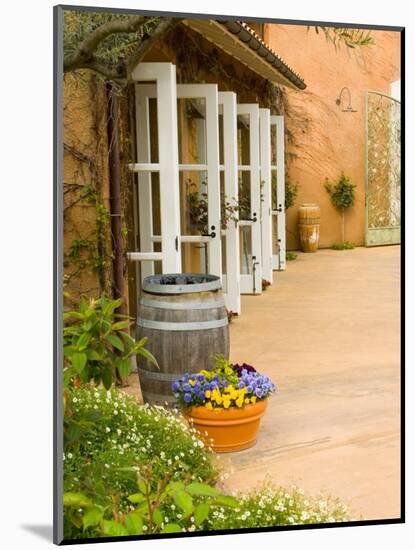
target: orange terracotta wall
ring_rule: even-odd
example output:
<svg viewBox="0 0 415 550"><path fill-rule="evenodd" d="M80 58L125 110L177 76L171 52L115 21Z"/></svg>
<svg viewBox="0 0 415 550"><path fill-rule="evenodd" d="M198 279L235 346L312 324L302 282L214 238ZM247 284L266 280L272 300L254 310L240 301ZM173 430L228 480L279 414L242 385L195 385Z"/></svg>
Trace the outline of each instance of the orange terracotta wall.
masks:
<svg viewBox="0 0 415 550"><path fill-rule="evenodd" d="M327 42L323 33L316 34L315 29L297 25L266 25L264 39L297 73L304 77L307 87L304 91L286 90L288 101L286 116L286 159L289 177L299 184L299 193L296 205L287 212L287 244L290 249L298 248L297 225L297 209L302 202L317 202L321 208L320 247L328 247L341 240L341 221L339 213L332 206L324 185L325 179L334 180L344 171L357 186L355 206L346 215L346 239L358 245L364 244L365 224L365 91L374 90L389 94L391 83L400 79L400 34L396 32L372 31L375 45L351 49L343 45L336 51L332 43ZM345 113L340 110L348 105L347 96L344 92L341 108L337 107L335 100L344 85L351 90L352 104L357 113ZM289 134L294 137L290 144Z"/></svg>

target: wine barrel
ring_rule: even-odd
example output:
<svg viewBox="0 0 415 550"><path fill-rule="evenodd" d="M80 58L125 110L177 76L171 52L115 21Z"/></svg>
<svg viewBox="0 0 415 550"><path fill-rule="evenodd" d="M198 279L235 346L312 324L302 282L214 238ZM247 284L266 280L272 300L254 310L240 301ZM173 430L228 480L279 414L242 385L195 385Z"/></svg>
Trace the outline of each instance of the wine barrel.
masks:
<svg viewBox="0 0 415 550"><path fill-rule="evenodd" d="M137 339L148 337L146 347L156 358L160 369L141 356L137 356L138 373L144 401L149 403L166 404L173 404L174 400L171 387L173 381L179 378L186 372L193 373L205 369L210 370L213 366L212 355L221 354L229 358L229 332L227 312L222 291L220 278L212 275L198 274L164 274L146 277L143 282L137 321Z"/></svg>
<svg viewBox="0 0 415 550"><path fill-rule="evenodd" d="M301 247L304 252L317 252L319 240L320 216L320 209L317 204L305 203L300 206L298 212L298 225Z"/></svg>

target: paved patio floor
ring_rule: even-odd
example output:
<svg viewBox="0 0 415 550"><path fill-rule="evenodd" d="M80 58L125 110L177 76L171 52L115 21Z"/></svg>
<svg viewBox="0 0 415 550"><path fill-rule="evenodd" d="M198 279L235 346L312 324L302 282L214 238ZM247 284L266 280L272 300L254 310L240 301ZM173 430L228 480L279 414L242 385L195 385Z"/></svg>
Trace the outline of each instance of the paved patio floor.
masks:
<svg viewBox="0 0 415 550"><path fill-rule="evenodd" d="M279 388L277 395L270 399L267 413L262 422L257 444L252 449L220 456L229 471L228 488L246 490L257 485L267 476L276 484L287 485L294 483L311 493L322 491L339 497L351 507L355 518L374 519L400 517L400 361L399 246L367 249L360 248L349 251L320 250L315 254L299 254L297 260L288 263L287 272L275 273L275 282L262 296L244 296L242 302L243 314L231 324L231 360L252 363L276 382Z"/></svg>

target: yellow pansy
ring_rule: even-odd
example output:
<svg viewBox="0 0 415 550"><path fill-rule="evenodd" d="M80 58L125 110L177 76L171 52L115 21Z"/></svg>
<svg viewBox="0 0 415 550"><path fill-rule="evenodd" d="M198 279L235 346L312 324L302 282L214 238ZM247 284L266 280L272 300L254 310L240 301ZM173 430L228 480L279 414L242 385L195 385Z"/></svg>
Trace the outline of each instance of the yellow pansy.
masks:
<svg viewBox="0 0 415 550"><path fill-rule="evenodd" d="M230 401L229 399L225 399L224 397L223 403L223 407L226 409L230 407Z"/></svg>
<svg viewBox="0 0 415 550"><path fill-rule="evenodd" d="M255 404L256 400L257 400L256 396L252 396L251 399L251 403Z"/></svg>
<svg viewBox="0 0 415 550"><path fill-rule="evenodd" d="M243 406L244 400L243 394L241 394L236 401L236 405L240 408Z"/></svg>
<svg viewBox="0 0 415 550"><path fill-rule="evenodd" d="M208 398L210 398L212 393L211 390L207 390L205 393L205 397Z"/></svg>
<svg viewBox="0 0 415 550"><path fill-rule="evenodd" d="M213 405L212 405L211 401L209 401L205 404L205 408L209 410L212 410L213 409Z"/></svg>
<svg viewBox="0 0 415 550"><path fill-rule="evenodd" d="M245 398L245 404L249 404L250 403L250 399L249 398Z"/></svg>

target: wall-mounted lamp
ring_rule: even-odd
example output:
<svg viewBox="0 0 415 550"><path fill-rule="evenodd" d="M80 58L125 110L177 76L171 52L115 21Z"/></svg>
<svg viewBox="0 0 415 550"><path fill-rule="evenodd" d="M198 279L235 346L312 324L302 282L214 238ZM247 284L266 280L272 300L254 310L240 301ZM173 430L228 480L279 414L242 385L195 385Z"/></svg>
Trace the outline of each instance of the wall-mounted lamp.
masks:
<svg viewBox="0 0 415 550"><path fill-rule="evenodd" d="M353 108L351 102L351 93L348 87L343 87L340 92L339 96L335 99L336 105L340 106L341 105L341 101L342 95L344 91L347 91L349 100L349 103L346 109L342 109L343 112L358 112L354 109Z"/></svg>

